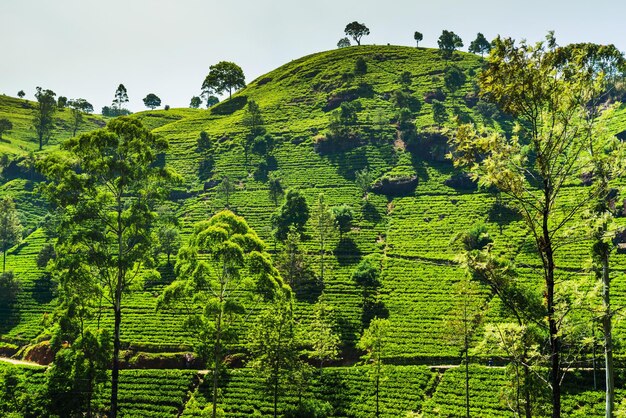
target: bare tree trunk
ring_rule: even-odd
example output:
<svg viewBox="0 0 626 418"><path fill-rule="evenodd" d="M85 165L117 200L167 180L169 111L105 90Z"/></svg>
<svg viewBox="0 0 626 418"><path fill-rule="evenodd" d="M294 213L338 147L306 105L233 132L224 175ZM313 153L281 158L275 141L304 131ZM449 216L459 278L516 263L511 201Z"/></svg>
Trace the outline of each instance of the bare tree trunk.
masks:
<svg viewBox="0 0 626 418"><path fill-rule="evenodd" d="M111 389L111 397L110 418L117 418L118 402L119 367L120 337L121 311L121 307L118 305L114 307L114 319L115 323L114 328L114 346L112 370Z"/></svg>
<svg viewBox="0 0 626 418"><path fill-rule="evenodd" d="M603 284L602 295L604 314L602 320L605 344L605 369L606 391L606 418L612 418L614 405L614 379L612 331L612 314L610 306L610 285L608 251L604 251L602 255L602 280Z"/></svg>

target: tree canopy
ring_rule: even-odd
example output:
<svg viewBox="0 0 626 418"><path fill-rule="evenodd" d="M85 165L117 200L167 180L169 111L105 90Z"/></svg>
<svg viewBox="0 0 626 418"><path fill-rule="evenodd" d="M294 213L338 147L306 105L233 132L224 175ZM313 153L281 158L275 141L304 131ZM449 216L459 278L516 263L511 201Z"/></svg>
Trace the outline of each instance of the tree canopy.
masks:
<svg viewBox="0 0 626 418"><path fill-rule="evenodd" d="M157 107L161 105L161 99L156 95L152 93L149 93L143 100L145 106L151 109L155 109Z"/></svg>
<svg viewBox="0 0 626 418"><path fill-rule="evenodd" d="M478 33L476 39L470 43L468 51L472 53L479 54L482 56L486 53L489 53L491 49L491 44L485 37L482 33Z"/></svg>
<svg viewBox="0 0 626 418"><path fill-rule="evenodd" d="M449 58L456 49L463 47L462 39L458 35L451 31L443 30L437 42L439 48L441 52L444 57Z"/></svg>
<svg viewBox="0 0 626 418"><path fill-rule="evenodd" d="M362 37L370 34L369 29L363 24L355 21L346 25L345 29L344 31L346 35L351 37L358 45L360 45L360 41Z"/></svg>
<svg viewBox="0 0 626 418"><path fill-rule="evenodd" d="M423 39L423 34L417 31L415 31L414 34L414 39L416 42L416 46L419 46L419 41L420 43Z"/></svg>
<svg viewBox="0 0 626 418"><path fill-rule="evenodd" d="M206 77L202 85L203 92L208 96L214 93L221 94L227 90L229 94L229 98L232 97L232 91L245 87L245 77L241 68L233 62L222 61L214 65L210 66L209 73Z"/></svg>

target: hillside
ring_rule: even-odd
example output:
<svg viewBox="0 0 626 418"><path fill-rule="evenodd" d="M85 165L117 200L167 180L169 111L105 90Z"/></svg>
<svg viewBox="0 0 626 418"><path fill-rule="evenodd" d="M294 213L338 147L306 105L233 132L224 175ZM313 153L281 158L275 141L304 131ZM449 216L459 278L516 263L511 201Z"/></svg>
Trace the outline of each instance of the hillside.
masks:
<svg viewBox="0 0 626 418"><path fill-rule="evenodd" d="M184 178L172 193L164 209L182 221L183 242L196 222L208 219L227 205L217 186L225 175L236 183L229 208L244 218L276 254L283 246L273 241L270 217L277 210L268 193L268 172L279 172L285 187L300 190L311 208L322 191L329 206L350 205L356 215L350 232L330 239L325 279L294 285L297 318L304 326L311 321L313 305L322 293L339 317L344 360L334 365L325 382L314 381L314 392L324 394L344 417L371 415L372 401L366 394L369 379L361 367L353 367L361 354L355 347L370 314L387 315L391 326L386 360L389 372L382 416L397 417L409 410L425 412L425 416L456 416L464 413L459 369L438 366L460 364L461 341L451 338L448 323L457 296L450 289L466 274L454 259L462 247L451 238L481 222L486 224L497 252L513 259L520 267L519 274L526 283L540 283L539 263L519 216L498 202L499 197L468 182L443 156L453 109L462 120L488 124L509 133L512 121L502 117L488 118L478 112L473 81L482 64L479 56L458 52L452 61L442 59L437 50L390 46L361 46L322 52L292 61L254 80L228 100L208 109L176 109L139 112L133 115L154 133L169 140L170 148L164 160ZM45 320L55 309L54 280L36 265L37 254L48 239L44 233L46 206L36 187L42 179L28 169L11 171L0 186L0 197L9 194L15 199L26 233L23 243L9 251L7 267L14 270L23 287L14 306L0 308L0 342L10 350L46 340ZM183 314L173 310L156 310L156 299L174 276L163 260L161 281L147 283L128 297L122 322L122 338L128 359L140 352L159 358L193 350L194 338L183 328ZM36 146L30 125L33 103L0 95L0 116L11 118L14 128L0 145L0 151L21 162ZM269 402L253 394L254 382L245 367L234 372L223 394L227 416L269 416ZM490 354L476 355L476 382L472 402L489 404L491 409L476 409L484 416L508 416L508 409L495 400L504 375L501 368L485 367L493 358ZM245 107L250 100L259 104L267 132L277 141L270 160L252 152L247 163L244 157ZM583 270L590 258L590 242L580 235L556 254L561 276L589 277ZM354 138L335 149L324 143L332 117L342 103L358 104ZM350 276L365 257L373 257L382 269L376 309L366 310L362 290ZM587 391L590 376L577 376L581 388L566 393L570 409L601 415L602 392ZM195 388L192 374L169 372L172 394L159 413L184 411L185 387ZM484 286L476 296L487 322L501 322L507 319L499 301ZM626 304L626 260L622 254L612 259L614 304ZM468 80L453 94L444 89L443 70L452 63L462 68ZM410 118L417 131L410 134L399 128L397 95L401 90L412 104ZM302 242L310 268L319 275L319 252L312 221L306 226L310 237ZM68 110L58 112L54 140L42 152L51 152L70 135ZM355 172L368 168L379 185L365 200L355 181ZM430 99L440 88L444 92L448 121L435 123ZM610 126L614 134L626 131L626 107L621 107ZM201 153L196 142L204 130L214 146L211 155ZM359 393L353 398L333 399L330 388L342 384L347 393ZM83 133L101 126L106 120L94 114L81 129ZM193 399L203 407L210 396L202 384ZM159 371L127 374L150 383ZM364 73L354 75L355 63L361 57L368 67ZM614 338L624 341L626 327L618 322ZM484 327L474 329L473 346L479 342ZM393 188L397 180L409 181L408 188ZM567 193L576 193L583 184L571 184ZM201 416L190 409L181 416ZM113 326L110 313L102 323ZM618 354L621 360L626 353L622 347Z"/></svg>

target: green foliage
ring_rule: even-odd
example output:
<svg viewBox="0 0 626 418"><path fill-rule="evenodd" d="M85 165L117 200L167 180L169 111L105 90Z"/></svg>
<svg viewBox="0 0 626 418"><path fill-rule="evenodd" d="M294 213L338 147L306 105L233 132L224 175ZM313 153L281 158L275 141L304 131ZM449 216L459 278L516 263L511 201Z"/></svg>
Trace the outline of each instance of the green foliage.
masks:
<svg viewBox="0 0 626 418"><path fill-rule="evenodd" d="M116 90L115 92L114 99L112 103L112 107L118 111L122 111L124 104L128 103L129 100L127 90L123 84L120 84Z"/></svg>
<svg viewBox="0 0 626 418"><path fill-rule="evenodd" d="M368 327L364 332L358 344L358 348L366 352L364 359L365 363L370 365L369 376L374 385L374 391L376 410L375 416L380 416L379 395L382 381L384 376L383 361L388 340L389 321L387 319L373 318Z"/></svg>
<svg viewBox="0 0 626 418"><path fill-rule="evenodd" d="M202 99L198 96L192 96L191 100L190 101L189 107L194 109L198 109L201 105L202 103Z"/></svg>
<svg viewBox="0 0 626 418"><path fill-rule="evenodd" d="M365 168L355 173L355 182L357 186L361 191L364 198L367 199L369 190L371 189L372 181L373 183L374 178L372 174L366 166Z"/></svg>
<svg viewBox="0 0 626 418"><path fill-rule="evenodd" d="M451 31L443 30L437 42L439 49L443 57L450 58L456 49L463 47L462 39L458 35Z"/></svg>
<svg viewBox="0 0 626 418"><path fill-rule="evenodd" d="M77 131L84 119L83 115L86 113L88 114L93 112L93 107L87 100L80 98L79 99L71 100L68 103L72 116L73 122L73 136L76 136Z"/></svg>
<svg viewBox="0 0 626 418"><path fill-rule="evenodd" d="M443 103L437 100L433 100L432 105L432 112L434 121L438 126L442 126L448 119L448 113Z"/></svg>
<svg viewBox="0 0 626 418"><path fill-rule="evenodd" d="M209 366L213 369L213 406L217 407L218 379L226 350L237 338L236 326L244 319L259 299L271 300L279 294L290 295L289 287L283 284L280 274L273 265L263 242L249 226L245 220L228 211L222 211L205 221L196 224L189 244L179 250L176 268L177 280L167 287L159 299L159 307L175 307L178 302L191 302L191 307L188 311L187 327L194 331L197 339L197 352L209 362Z"/></svg>
<svg viewBox="0 0 626 418"><path fill-rule="evenodd" d="M5 133L9 132L13 129L13 125L9 119L7 118L0 118L0 140L2 140L2 135Z"/></svg>
<svg viewBox="0 0 626 418"><path fill-rule="evenodd" d="M285 202L273 216L271 221L274 231L275 238L281 241L285 240L290 229L292 227L299 233L303 233L305 225L309 218L309 209L305 199L299 191L291 189L287 191Z"/></svg>
<svg viewBox="0 0 626 418"><path fill-rule="evenodd" d="M340 234L340 240L343 236L343 234L349 232L351 229L354 218L354 213L352 209L349 205L344 204L339 206L332 207L332 212L336 227Z"/></svg>
<svg viewBox="0 0 626 418"><path fill-rule="evenodd" d="M423 34L417 31L415 31L414 34L414 40L416 41L416 45L417 47L419 46L419 42L423 40Z"/></svg>
<svg viewBox="0 0 626 418"><path fill-rule="evenodd" d="M370 34L369 29L363 24L355 21L346 25L344 32L348 36L352 38L358 45L360 45L360 41L362 37Z"/></svg>
<svg viewBox="0 0 626 418"><path fill-rule="evenodd" d="M17 96L21 99L25 96L25 92L23 90L19 90L21 91L18 91Z"/></svg>
<svg viewBox="0 0 626 418"><path fill-rule="evenodd" d="M229 94L229 98L232 97L232 91L245 87L245 77L241 68L233 62L222 61L209 67L209 73L206 77L202 85L203 94L207 97L207 107L209 107L209 97L214 93L221 94L227 90Z"/></svg>
<svg viewBox="0 0 626 418"><path fill-rule="evenodd" d="M478 33L476 39L470 43L468 51L472 53L479 54L482 56L486 53L489 53L491 49L491 44L485 37L482 33Z"/></svg>
<svg viewBox="0 0 626 418"><path fill-rule="evenodd" d="M268 183L268 191L270 199L273 203L275 207L277 207L280 199L284 196L284 187L282 183L282 179L277 172L271 172L269 176Z"/></svg>
<svg viewBox="0 0 626 418"><path fill-rule="evenodd" d="M350 46L351 45L349 39L346 37L344 37L339 40L337 44L337 47L341 49L341 48L345 48Z"/></svg>
<svg viewBox="0 0 626 418"><path fill-rule="evenodd" d="M3 255L3 265L2 272L6 272L6 254L9 249L20 242L22 237L22 228L13 199L9 196L0 197L0 250Z"/></svg>
<svg viewBox="0 0 626 418"><path fill-rule="evenodd" d="M151 109L152 110L161 105L161 99L153 93L149 93L143 100L145 106Z"/></svg>
<svg viewBox="0 0 626 418"><path fill-rule="evenodd" d="M39 150L43 150L43 145L47 144L51 138L54 120L53 118L57 105L55 98L55 93L51 90L47 89L45 90L37 86L35 95L38 104L33 122L34 127L37 134L39 145Z"/></svg>
<svg viewBox="0 0 626 418"><path fill-rule="evenodd" d="M465 84L467 78L465 74L462 69L455 65L451 65L446 68L444 75L444 82L445 86L452 95L458 90Z"/></svg>
<svg viewBox="0 0 626 418"><path fill-rule="evenodd" d="M354 73L355 75L360 76L361 76L367 73L367 64L364 58L362 57L358 57L355 62Z"/></svg>
<svg viewBox="0 0 626 418"><path fill-rule="evenodd" d="M235 190L235 186L231 180L229 176L224 176L221 181L217 188L217 193L224 197L225 201L225 207L230 207L230 198L232 194L233 194Z"/></svg>
<svg viewBox="0 0 626 418"><path fill-rule="evenodd" d="M162 187L175 177L171 171L152 166L157 154L167 150L168 142L151 134L138 120L122 117L109 122L105 129L68 140L62 147L68 154L50 154L38 166L49 180L44 190L52 204L58 208L61 217L55 267L60 276L61 285L69 288L87 285L99 290L90 297L94 297L100 292L113 309L115 320L111 410L117 413L117 394L119 366L120 328L124 297L136 282L146 275L153 273L150 269L153 242L149 231L155 218L150 206L162 196Z"/></svg>
<svg viewBox="0 0 626 418"><path fill-rule="evenodd" d="M337 327L336 319L334 308L321 299L315 305L313 310L314 316L308 334L308 339L312 347L308 355L312 359L316 360L319 364L320 376L322 376L324 363L339 359L339 347L341 342L340 337L336 331Z"/></svg>
<svg viewBox="0 0 626 418"><path fill-rule="evenodd" d="M320 265L320 279L323 283L325 272L325 259L326 245L328 241L332 236L335 231L335 222L332 211L325 201L325 195L321 192L314 207L311 219L313 223L315 234L319 245Z"/></svg>
<svg viewBox="0 0 626 418"><path fill-rule="evenodd" d="M14 303L18 294L21 290L20 284L15 275L13 271L5 271L0 274L0 307L5 308L11 307Z"/></svg>
<svg viewBox="0 0 626 418"><path fill-rule="evenodd" d="M65 108L68 102L68 101L67 97L63 96L59 96L57 100L57 106L60 110L61 109Z"/></svg>
<svg viewBox="0 0 626 418"><path fill-rule="evenodd" d="M291 376L303 365L299 357L298 342L296 338L296 324L293 318L293 307L290 298L279 297L273 304L261 313L251 331L250 336L249 350L252 357L251 366L262 382L264 391L272 396L274 408L273 417L277 416L279 397L285 393Z"/></svg>
<svg viewBox="0 0 626 418"><path fill-rule="evenodd" d="M465 250L466 251L479 250L483 250L485 247L493 242L493 240L490 236L486 225L482 224L478 224L465 233L458 234L454 239L461 241Z"/></svg>

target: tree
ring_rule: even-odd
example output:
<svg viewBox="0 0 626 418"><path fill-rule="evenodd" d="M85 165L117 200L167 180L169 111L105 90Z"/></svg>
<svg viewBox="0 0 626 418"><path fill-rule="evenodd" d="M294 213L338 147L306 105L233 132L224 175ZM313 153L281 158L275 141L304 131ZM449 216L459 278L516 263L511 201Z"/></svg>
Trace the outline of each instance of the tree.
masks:
<svg viewBox="0 0 626 418"><path fill-rule="evenodd" d="M493 185L512 198L512 203L521 214L529 231L535 242L537 255L541 261L546 308L545 323L548 331L550 368L549 379L552 395L552 417L559 417L561 413L561 396L560 385L562 380L563 320L558 301L555 273L557 267L555 256L563 243L563 231L571 226L576 213L596 197L593 190L564 199L564 184L593 169L593 164L588 152L605 120L597 117L600 113L597 99L604 93L606 76L612 68L623 69L623 57L615 47L584 44L557 47L553 34L549 34L547 44L541 43L532 46L522 42L518 47L512 39L496 38L486 68L479 77L481 95L486 96L520 121L514 136L508 139L494 132L484 137L469 125L461 125L454 139L456 165L471 166L472 173L483 185Z"/></svg>
<svg viewBox="0 0 626 418"><path fill-rule="evenodd" d="M347 24L344 31L346 35L350 37L360 46L360 41L362 37L370 34L369 30L364 24L354 21L354 22Z"/></svg>
<svg viewBox="0 0 626 418"><path fill-rule="evenodd" d="M256 102L252 100L248 100L242 122L248 131L244 139L244 151L246 166L248 165L249 152L253 144L256 137L265 133L264 124L264 120L261 113L260 108Z"/></svg>
<svg viewBox="0 0 626 418"><path fill-rule="evenodd" d="M329 207L325 202L325 197L323 193L320 193L312 215L313 224L318 238L320 259L320 279L322 283L324 281L325 265L325 257L326 243L333 235L335 228L335 224L332 212Z"/></svg>
<svg viewBox="0 0 626 418"><path fill-rule="evenodd" d="M439 49L442 55L446 58L450 58L456 49L463 47L463 43L461 38L452 31L443 30L441 35L437 41Z"/></svg>
<svg viewBox="0 0 626 418"><path fill-rule="evenodd" d="M21 99L25 97L25 92L23 90L19 90L21 91L18 91L17 96Z"/></svg>
<svg viewBox="0 0 626 418"><path fill-rule="evenodd" d="M206 107L207 109L219 103L219 101L218 97L215 96L210 94L203 94L203 96L205 99L206 103Z"/></svg>
<svg viewBox="0 0 626 418"><path fill-rule="evenodd" d="M0 307L5 308L10 307L16 300L16 298L21 289L21 285L15 276L14 272L10 270L0 274Z"/></svg>
<svg viewBox="0 0 626 418"><path fill-rule="evenodd" d="M13 125L11 121L7 118L0 118L0 140L2 140L2 136L5 132L9 132L13 129Z"/></svg>
<svg viewBox="0 0 626 418"><path fill-rule="evenodd" d="M206 77L202 85L203 92L206 96L210 96L213 93L221 94L225 91L228 91L230 99L232 96L232 90L236 90L245 87L245 77L241 68L233 62L222 61L217 64L210 66L209 73ZM209 103L207 99L207 108Z"/></svg>
<svg viewBox="0 0 626 418"><path fill-rule="evenodd" d="M453 101L452 105L454 106L454 93L458 90L465 84L466 80L466 76L462 69L455 65L450 65L445 69L444 74L444 82L445 86L451 94L452 99Z"/></svg>
<svg viewBox="0 0 626 418"><path fill-rule="evenodd" d="M470 43L468 51L472 53L479 54L483 57L485 53L489 53L491 49L491 43L486 39L482 33L478 33L476 39Z"/></svg>
<svg viewBox="0 0 626 418"><path fill-rule="evenodd" d="M361 260L353 272L351 278L362 290L362 324L365 329L369 325L373 318L380 317L386 317L387 313L383 303L380 299L379 288L381 285L380 279L381 271L381 260L374 255L369 255Z"/></svg>
<svg viewBox="0 0 626 418"><path fill-rule="evenodd" d="M351 230L352 222L354 217L354 213L352 209L349 205L344 204L342 205L333 207L331 210L335 221L335 225L340 234L340 240L343 239L343 234L348 232Z"/></svg>
<svg viewBox="0 0 626 418"><path fill-rule="evenodd" d="M360 76L361 76L367 73L367 64L364 58L362 57L358 57L355 61L354 74Z"/></svg>
<svg viewBox="0 0 626 418"><path fill-rule="evenodd" d="M344 48L351 46L349 39L347 37L343 37L345 38L342 38L338 41L337 46L339 49Z"/></svg>
<svg viewBox="0 0 626 418"><path fill-rule="evenodd" d="M339 336L336 331L337 325L333 307L320 298L313 308L314 317L311 323L308 335L312 348L309 353L309 357L318 361L320 378L322 377L324 364L327 362L339 359L339 348L341 341Z"/></svg>
<svg viewBox="0 0 626 418"><path fill-rule="evenodd" d="M309 268L306 262L305 257L300 247L301 239L301 234L292 226L287 233L282 251L277 256L276 261L276 265L286 282L295 290L299 282L307 280Z"/></svg>
<svg viewBox="0 0 626 418"><path fill-rule="evenodd" d="M379 397L381 381L383 377L383 361L385 354L385 350L388 342L389 324L388 319L374 318L371 322L369 326L364 332L357 345L358 348L366 352L364 358L364 362L370 366L370 370L369 375L374 384L375 402L376 407L375 416L380 417L379 401Z"/></svg>
<svg viewBox="0 0 626 418"><path fill-rule="evenodd" d="M6 273L6 253L8 249L19 243L21 239L22 228L14 202L12 198L8 196L4 196L0 201L0 249L3 254L3 265L2 272Z"/></svg>
<svg viewBox="0 0 626 418"><path fill-rule="evenodd" d="M250 334L250 341L249 348L253 358L252 367L262 379L266 390L272 394L273 404L273 414L274 418L278 417L278 400L286 385L287 378L302 366L299 356L298 343L296 339L296 324L293 317L293 302L290 294L280 297L267 309L261 313Z"/></svg>
<svg viewBox="0 0 626 418"><path fill-rule="evenodd" d="M464 356L465 370L465 391L466 417L469 418L470 414L469 384L470 380L469 367L469 352L471 335L478 324L483 307L479 286L467 276L454 285L452 289L455 302L450 312L452 318L447 321L448 338L453 343L462 345L462 356Z"/></svg>
<svg viewBox="0 0 626 418"><path fill-rule="evenodd" d="M68 103L72 115L73 127L73 136L76 136L77 131L84 118L83 115L86 113L93 113L93 106L88 102L84 99L80 98L79 99L71 100Z"/></svg>
<svg viewBox="0 0 626 418"><path fill-rule="evenodd" d="M154 135L137 120L126 117L120 117L109 122L106 128L68 140L61 147L67 154L49 154L39 165L40 170L50 180L43 190L61 216L58 232L56 265L61 273L70 274L69 281L82 276L84 287L99 289L103 299L113 309L114 319L110 414L116 418L118 410L119 358L121 346L120 329L125 298L139 279L159 274L150 268L153 245L150 231L155 218L151 206L163 197L163 186L177 177L171 171L154 165L158 154L167 151L167 141Z"/></svg>
<svg viewBox="0 0 626 418"><path fill-rule="evenodd" d="M415 31L414 34L414 39L416 42L416 47L418 47L420 42L423 40L423 34L417 31Z"/></svg>
<svg viewBox="0 0 626 418"><path fill-rule="evenodd" d="M198 96L192 96L189 107L192 108L197 109L201 106L202 102L202 99Z"/></svg>
<svg viewBox="0 0 626 418"><path fill-rule="evenodd" d="M60 109L62 109L66 107L68 101L67 97L63 96L59 96L57 100L57 107Z"/></svg>
<svg viewBox="0 0 626 418"><path fill-rule="evenodd" d="M605 377L606 405L605 410L607 418L612 417L614 412L614 400L615 392L613 354L614 349L612 319L615 314L615 310L611 306L610 290L611 286L610 263L611 254L615 247L617 227L614 220L614 209L612 204L613 192L610 187L610 182L623 175L624 167L618 163L626 158L626 150L619 139L604 130L600 139L601 146L592 149L593 173L594 178L592 186L596 189L593 193L597 196L591 212L592 216L591 221L593 242L592 253L596 276L602 287L602 310L600 316L603 331L605 359Z"/></svg>
<svg viewBox="0 0 626 418"><path fill-rule="evenodd" d="M217 188L217 193L225 197L226 203L225 207L230 207L230 198L231 194L235 192L235 187L229 176L225 175L220 183Z"/></svg>
<svg viewBox="0 0 626 418"><path fill-rule="evenodd" d="M153 93L149 93L143 100L145 106L151 109L152 110L161 105L161 99Z"/></svg>
<svg viewBox="0 0 626 418"><path fill-rule="evenodd" d="M269 176L268 185L268 190L269 196L275 207L277 207L280 199L284 196L285 191L282 182L282 178L275 172L271 172Z"/></svg>
<svg viewBox="0 0 626 418"><path fill-rule="evenodd" d="M166 254L167 260L167 266L171 265L171 255L174 254L175 255L180 248L181 244L180 234L178 229L175 225L167 224L160 227L157 231L158 244L158 248L160 252Z"/></svg>
<svg viewBox="0 0 626 418"><path fill-rule="evenodd" d="M364 199L367 200L368 196L368 193L371 188L372 182L374 178L372 174L367 167L355 173L355 182L357 186L361 191Z"/></svg>
<svg viewBox="0 0 626 418"><path fill-rule="evenodd" d="M441 127L444 122L448 120L448 114L446 109L444 103L436 99L432 101L432 107L433 119L436 124Z"/></svg>
<svg viewBox="0 0 626 418"><path fill-rule="evenodd" d="M281 241L285 239L292 225L298 233L303 233L305 225L309 218L309 209L305 199L297 190L290 189L287 192L285 201L276 214L272 215L271 221L274 229L274 233L276 238Z"/></svg>
<svg viewBox="0 0 626 418"><path fill-rule="evenodd" d="M128 103L129 101L127 90L123 84L120 84L117 89L115 93L114 99L112 103L112 108L117 110L118 114L122 114L121 112L123 108L124 104Z"/></svg>
<svg viewBox="0 0 626 418"><path fill-rule="evenodd" d="M54 92L48 89L44 90L40 87L37 87L35 96L38 102L33 122L37 134L39 145L39 150L42 150L44 144L48 142L52 134L53 124L54 126L53 116L57 106Z"/></svg>
<svg viewBox="0 0 626 418"><path fill-rule="evenodd" d="M213 417L217 415L218 386L225 354L225 349L237 340L237 331L260 299L267 301L291 297L290 288L283 283L279 273L274 267L262 241L243 218L225 210L195 225L189 244L179 250L176 268L177 280L167 287L157 303L161 308L183 303L188 316L187 325L198 338L196 352L206 359L212 371L212 399ZM281 329L290 333L291 326ZM276 328L267 331L276 333ZM289 318L281 317L281 321Z"/></svg>

